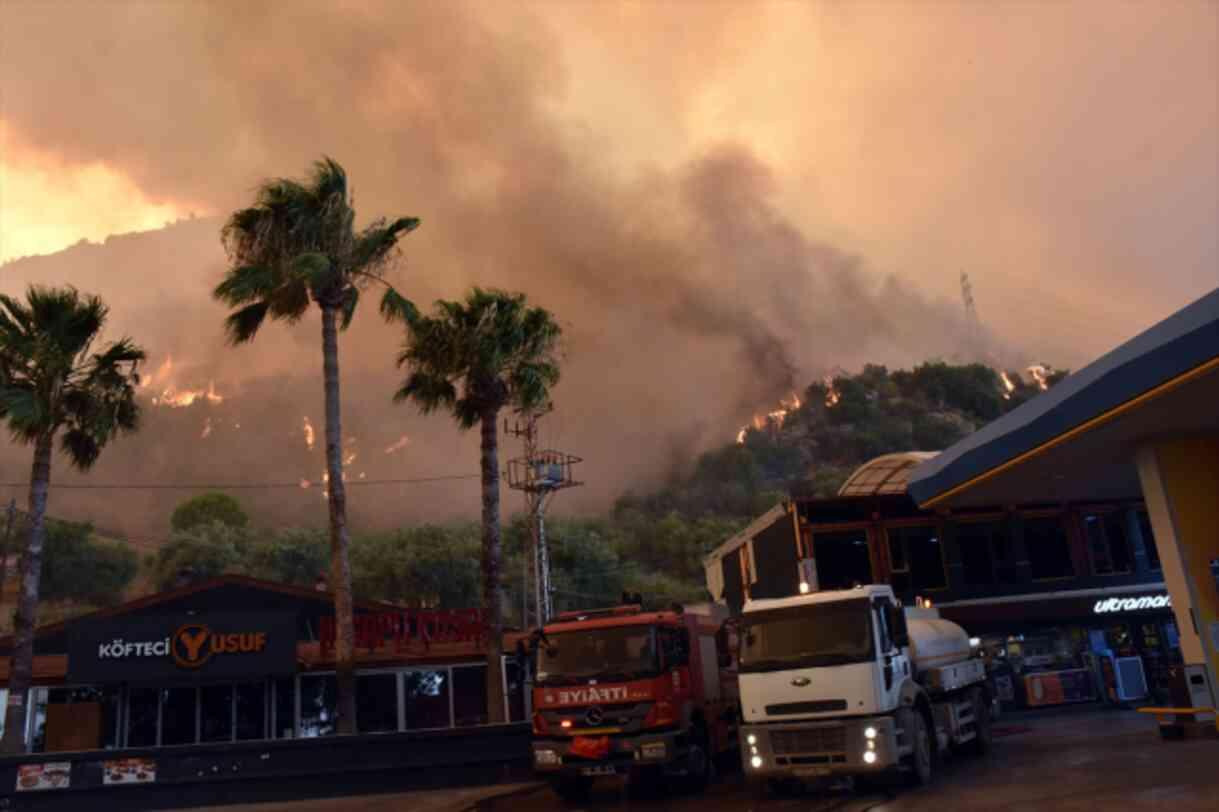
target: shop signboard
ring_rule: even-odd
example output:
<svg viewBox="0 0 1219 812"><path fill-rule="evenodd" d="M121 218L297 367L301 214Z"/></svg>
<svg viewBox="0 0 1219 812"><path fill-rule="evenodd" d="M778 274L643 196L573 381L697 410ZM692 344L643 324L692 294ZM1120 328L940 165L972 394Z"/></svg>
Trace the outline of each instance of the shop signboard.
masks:
<svg viewBox="0 0 1219 812"><path fill-rule="evenodd" d="M71 762L47 762L45 763L20 765L17 770L16 791L21 792L54 789L63 789L70 786L71 772Z"/></svg>
<svg viewBox="0 0 1219 812"><path fill-rule="evenodd" d="M129 758L118 760L103 761L103 785L139 784L152 783L156 780L156 761L149 758Z"/></svg>
<svg viewBox="0 0 1219 812"><path fill-rule="evenodd" d="M157 681L164 682L233 678L242 679L292 675L296 670L296 618L292 612L200 612L193 614L155 614L108 618L79 624L69 636L68 676L72 682L93 683Z"/></svg>
<svg viewBox="0 0 1219 812"><path fill-rule="evenodd" d="M1094 614L1103 614L1163 609L1171 607L1171 598L1166 592L1161 594L1124 597L1111 597L1096 601L1093 607Z"/></svg>

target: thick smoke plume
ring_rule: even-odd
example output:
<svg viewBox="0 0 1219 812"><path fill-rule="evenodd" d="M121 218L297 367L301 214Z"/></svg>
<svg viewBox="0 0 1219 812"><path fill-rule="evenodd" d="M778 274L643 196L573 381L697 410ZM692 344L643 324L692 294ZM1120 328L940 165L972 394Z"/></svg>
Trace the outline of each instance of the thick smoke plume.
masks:
<svg viewBox="0 0 1219 812"><path fill-rule="evenodd" d="M54 479L63 482L294 481L321 477L322 451L306 448L304 419L321 431L320 337L316 315L291 328L270 323L252 346L224 347L221 308L208 297L225 266L218 235L224 214L248 202L256 184L267 176L298 175L324 151L349 168L361 216L420 216L424 225L407 239L394 282L423 307L477 284L521 290L560 316L567 334L565 375L555 395L557 413L544 422L544 440L584 457L588 486L562 495L564 509L601 510L626 487L647 488L709 446L729 442L742 421L830 370L873 361L905 366L935 356L972 360L958 303L928 297L907 281L877 272L855 251L795 225L776 202L775 171L747 145L733 140L624 173L601 132L589 132L560 113L561 102L584 92L569 80L553 29L518 5L355 2L272 4L5 4L3 83L9 159L36 148L71 162L101 161L120 168L154 199L210 214L165 229L11 263L0 272L0 287L13 293L29 282L70 283L103 296L113 307L112 326L151 350L150 373L172 356L176 390L214 386L223 401L149 407L145 431L108 449L90 477L78 478L59 460ZM477 472L476 437L458 435L443 417L423 418L389 400L400 376L391 363L402 338L368 306L341 341L346 434L355 438L350 478L423 477ZM354 521L366 527L476 513L475 480L351 489ZM182 491L54 491L52 513L89 518L125 533L156 538ZM322 522L325 505L317 487L245 493L265 521ZM7 482L25 478L27 451L6 446L0 455ZM504 440L504 457L518 452L513 440Z"/></svg>

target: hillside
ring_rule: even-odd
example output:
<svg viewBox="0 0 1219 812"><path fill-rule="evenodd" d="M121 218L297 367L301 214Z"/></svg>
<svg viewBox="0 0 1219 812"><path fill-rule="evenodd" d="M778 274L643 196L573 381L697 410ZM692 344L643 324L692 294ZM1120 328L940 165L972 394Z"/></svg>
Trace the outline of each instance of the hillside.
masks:
<svg viewBox="0 0 1219 812"><path fill-rule="evenodd" d="M858 374L841 374L816 383L741 429L736 441L702 455L691 473L648 495L625 494L618 502L614 512L637 510L656 516L674 512L691 518L705 516L753 517L762 512L795 482L810 481L817 495L832 496L857 466L879 455L902 451L943 449L1062 380L1069 373L1038 364L1022 373L998 371L982 364L952 365L935 360L908 370L890 370L880 365L868 365Z"/></svg>
<svg viewBox="0 0 1219 812"><path fill-rule="evenodd" d="M651 493L622 495L608 515L597 517L551 517L546 524L552 547L556 607L560 610L613 603L625 588L642 593L650 605L703 598L701 557L774 504L793 483L811 481L817 493L831 496L854 468L877 455L899 451L942 449L1058 382L1067 374L1038 366L1021 375L976 364L957 366L932 361L906 371L874 366L814 383L775 410L760 415L731 442L700 456L689 470ZM73 594L85 578L94 580L106 561L113 595L169 587L184 566L203 576L234 572L310 586L327 567L328 543L325 530L287 527L246 504L235 526L213 521L171 532L168 541L144 557L137 571L133 552L116 558L113 545L101 543L90 526L56 522L48 546L49 597ZM479 527L473 519L354 533L351 554L354 586L359 595L421 606L469 607L480 602ZM529 533L523 516L505 516L503 578L510 617L518 620ZM52 607L50 615L74 609Z"/></svg>

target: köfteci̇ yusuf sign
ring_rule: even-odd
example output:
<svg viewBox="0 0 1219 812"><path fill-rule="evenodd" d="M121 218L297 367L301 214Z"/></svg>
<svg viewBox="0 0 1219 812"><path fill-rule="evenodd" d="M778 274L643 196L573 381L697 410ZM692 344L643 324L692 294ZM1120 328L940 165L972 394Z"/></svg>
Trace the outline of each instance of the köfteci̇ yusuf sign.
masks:
<svg viewBox="0 0 1219 812"><path fill-rule="evenodd" d="M68 678L80 682L116 682L171 681L222 678L258 678L296 673L296 617L290 612L238 612L167 613L108 618L79 624L69 637Z"/></svg>

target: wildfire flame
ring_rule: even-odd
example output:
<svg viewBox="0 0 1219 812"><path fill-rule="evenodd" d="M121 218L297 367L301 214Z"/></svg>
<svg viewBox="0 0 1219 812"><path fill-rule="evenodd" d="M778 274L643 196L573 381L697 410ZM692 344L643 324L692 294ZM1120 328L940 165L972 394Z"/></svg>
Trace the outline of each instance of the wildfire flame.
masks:
<svg viewBox="0 0 1219 812"><path fill-rule="evenodd" d="M207 417L205 421L204 427L199 438L204 439L208 437L212 431L213 428L212 424L211 417Z"/></svg>
<svg viewBox="0 0 1219 812"><path fill-rule="evenodd" d="M303 419L303 430L306 443L309 450L313 450L315 443L315 431L308 417L306 415Z"/></svg>
<svg viewBox="0 0 1219 812"><path fill-rule="evenodd" d="M1046 367L1039 364L1029 366L1027 370L1034 379L1042 391L1046 391L1048 387L1047 379L1048 375L1048 371Z"/></svg>
<svg viewBox="0 0 1219 812"><path fill-rule="evenodd" d="M392 454L406 447L410 441L408 436L404 434L396 441L388 446L384 450L385 455Z"/></svg>
<svg viewBox="0 0 1219 812"><path fill-rule="evenodd" d="M779 408L763 414L758 414L753 417L750 424L741 427L737 434L736 442L740 445L744 443L746 435L751 427L759 431L765 429L768 424L772 424L777 428L781 427L789 414L801 407L802 403L798 395L794 393L788 398L781 399Z"/></svg>
<svg viewBox="0 0 1219 812"><path fill-rule="evenodd" d="M212 404L221 403L225 398L216 392L214 381L209 381L207 388L181 388L173 381L175 365L171 356L167 356L154 372L141 380L139 385L141 389L159 389L159 393L152 396L151 400L154 405L178 408L189 406L198 400L203 399Z"/></svg>
<svg viewBox="0 0 1219 812"><path fill-rule="evenodd" d="M828 375L822 380L827 389L825 401L826 408L831 408L836 405L840 400L840 393L834 387L833 380L833 376Z"/></svg>
<svg viewBox="0 0 1219 812"><path fill-rule="evenodd" d="M1003 394L1003 398L1010 401L1011 395L1015 388L1015 385L1004 370L999 372L1000 376L1006 390Z"/></svg>

